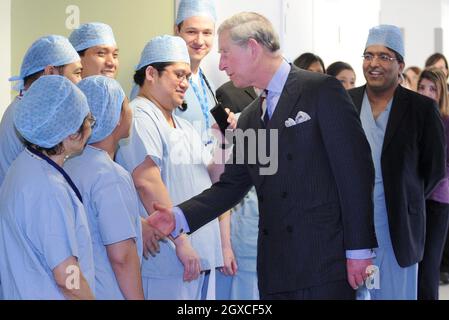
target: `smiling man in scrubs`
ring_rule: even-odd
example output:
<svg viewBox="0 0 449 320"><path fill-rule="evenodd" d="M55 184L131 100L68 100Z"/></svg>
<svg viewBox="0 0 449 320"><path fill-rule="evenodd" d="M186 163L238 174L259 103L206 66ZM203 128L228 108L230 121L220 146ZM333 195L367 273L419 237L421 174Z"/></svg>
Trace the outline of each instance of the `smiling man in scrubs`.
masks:
<svg viewBox="0 0 449 320"><path fill-rule="evenodd" d="M80 27L72 32L69 38L70 41L80 56L83 67L82 77L84 78L95 75L101 75L116 79L119 66L119 52L113 32L109 25L102 23L95 22L81 25Z"/></svg>
<svg viewBox="0 0 449 320"><path fill-rule="evenodd" d="M190 60L185 42L180 37L163 36L155 38L148 43L143 52L134 77L135 81L140 87L139 96L130 103L134 111L133 130L130 140L122 142L116 159L131 173L142 203L149 216L155 209L152 203L157 202L167 204L178 203L190 195L199 193L211 184L211 176L217 176L216 171L223 170L223 166L213 164L208 167L211 155L205 148L198 134L189 122L175 115L174 111L183 101L190 75ZM175 239L176 247L170 243L162 243L160 255L143 262L142 271L144 291L146 299L186 299L190 300L215 298L215 281L214 276L215 268L222 265L222 257L218 221L214 220L202 229L188 237L183 235Z"/></svg>

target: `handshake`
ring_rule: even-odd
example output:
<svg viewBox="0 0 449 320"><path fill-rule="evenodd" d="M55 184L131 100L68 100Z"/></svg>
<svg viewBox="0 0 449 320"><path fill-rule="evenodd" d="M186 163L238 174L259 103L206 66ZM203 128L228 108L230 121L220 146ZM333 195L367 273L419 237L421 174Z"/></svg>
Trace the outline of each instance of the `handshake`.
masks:
<svg viewBox="0 0 449 320"><path fill-rule="evenodd" d="M159 246L158 242L169 236L175 228L176 224L175 216L171 210L156 203L153 206L155 210L145 221L150 227L147 232L143 231L144 235L144 256L148 256L145 251L151 253L152 256L156 256L159 252ZM186 235L171 239L175 244L177 256L184 268L183 280L187 282L195 280L200 276L201 268L200 257L191 245L191 244Z"/></svg>
<svg viewBox="0 0 449 320"><path fill-rule="evenodd" d="M172 233L175 228L176 224L175 217L171 209L162 206L157 203L156 202L153 206L155 210L146 220L152 227L156 229L166 237Z"/></svg>

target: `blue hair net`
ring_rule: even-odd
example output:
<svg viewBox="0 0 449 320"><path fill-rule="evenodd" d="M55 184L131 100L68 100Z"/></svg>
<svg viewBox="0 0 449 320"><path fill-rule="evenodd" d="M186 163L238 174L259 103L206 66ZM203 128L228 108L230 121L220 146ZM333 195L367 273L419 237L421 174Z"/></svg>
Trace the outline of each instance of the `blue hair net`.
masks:
<svg viewBox="0 0 449 320"><path fill-rule="evenodd" d="M77 85L85 95L87 99L91 112L96 119L96 123L88 143L95 143L103 140L111 134L119 122L123 103L125 98L125 94L119 83L115 80L104 76L92 76L84 79Z"/></svg>
<svg viewBox="0 0 449 320"><path fill-rule="evenodd" d="M26 140L43 148L51 148L57 145L70 135L78 131L89 112L88 102L86 98L79 88L66 78L58 75L51 75L47 76L43 76L36 80L26 92L21 100L17 104L14 116L14 122L16 127L19 132Z"/></svg>
<svg viewBox="0 0 449 320"><path fill-rule="evenodd" d="M112 46L116 46L116 41L112 30L110 26L103 23L89 23L81 25L79 28L74 30L69 37L70 41L74 47L78 52L96 46L103 45Z"/></svg>
<svg viewBox="0 0 449 320"><path fill-rule="evenodd" d="M152 39L145 47L141 55L140 61L137 67L136 66L136 71L144 67L154 63L167 62L184 62L190 64L190 59L187 47L185 42L182 38L174 36L164 35Z"/></svg>
<svg viewBox="0 0 449 320"><path fill-rule="evenodd" d="M214 23L216 22L217 18L215 6L212 0L182 0L179 5L176 21L176 25L178 25L185 20L191 17L198 16L205 16L211 18Z"/></svg>
<svg viewBox="0 0 449 320"><path fill-rule="evenodd" d="M405 55L404 43L401 30L397 26L391 25L380 25L370 29L368 39L366 44L365 49L370 46L375 45L381 45L393 50L400 54L404 59Z"/></svg>
<svg viewBox="0 0 449 320"><path fill-rule="evenodd" d="M35 41L25 54L21 67L20 76L16 76L9 79L9 81L19 81L15 89L20 90L24 90L24 79L29 76L43 70L48 66L53 66L57 67L62 66L80 61L80 57L67 38L57 35L51 35L42 37Z"/></svg>

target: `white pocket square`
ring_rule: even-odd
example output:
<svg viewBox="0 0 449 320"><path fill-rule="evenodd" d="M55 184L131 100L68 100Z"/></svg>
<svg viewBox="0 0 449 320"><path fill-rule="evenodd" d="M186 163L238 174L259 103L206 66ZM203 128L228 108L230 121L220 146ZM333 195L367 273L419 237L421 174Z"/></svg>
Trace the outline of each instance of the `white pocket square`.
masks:
<svg viewBox="0 0 449 320"><path fill-rule="evenodd" d="M307 113L300 111L297 115L294 121L292 118L287 119L285 122L285 126L288 128L308 121L312 119L311 118Z"/></svg>

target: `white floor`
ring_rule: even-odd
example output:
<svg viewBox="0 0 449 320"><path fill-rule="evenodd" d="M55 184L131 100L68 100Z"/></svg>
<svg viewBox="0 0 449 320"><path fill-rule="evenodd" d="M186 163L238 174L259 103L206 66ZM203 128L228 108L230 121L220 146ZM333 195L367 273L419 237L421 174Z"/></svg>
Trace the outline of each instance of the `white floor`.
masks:
<svg viewBox="0 0 449 320"><path fill-rule="evenodd" d="M440 300L449 300L449 285L443 285L445 286L440 286Z"/></svg>

